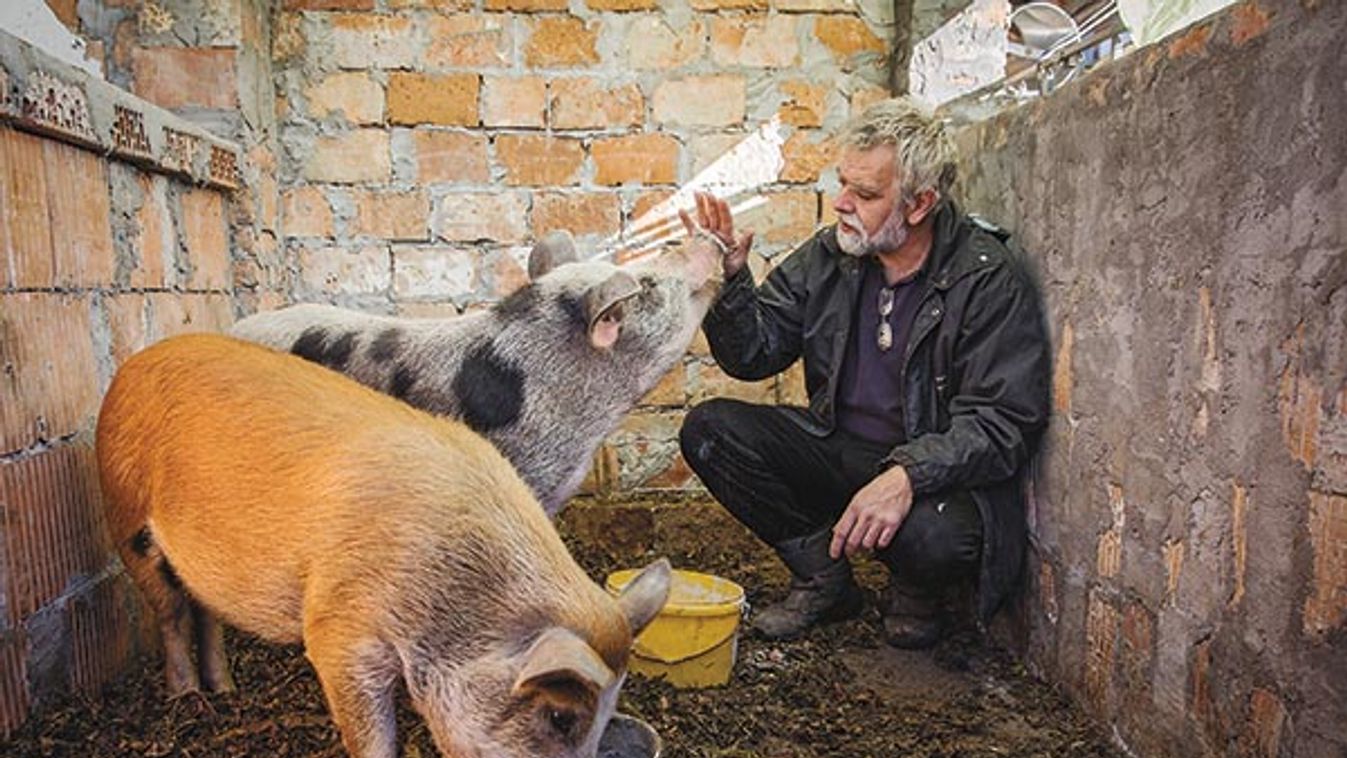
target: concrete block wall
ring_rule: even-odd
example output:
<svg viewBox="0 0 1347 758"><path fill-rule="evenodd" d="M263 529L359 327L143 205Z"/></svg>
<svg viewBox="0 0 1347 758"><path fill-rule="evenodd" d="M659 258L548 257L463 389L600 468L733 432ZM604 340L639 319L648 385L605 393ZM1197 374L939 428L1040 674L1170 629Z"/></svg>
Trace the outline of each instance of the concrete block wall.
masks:
<svg viewBox="0 0 1347 758"><path fill-rule="evenodd" d="M1054 419L1035 489L1030 585L1019 619L1029 660L1113 725L1120 740L1138 755L1340 756L1347 753L1347 331L1347 89L1347 5L1289 0L1242 2L1174 37L1102 68L1050 96L959 129L968 204L1017 232L1042 269L1056 354Z"/></svg>
<svg viewBox="0 0 1347 758"><path fill-rule="evenodd" d="M826 132L886 92L887 31L865 19L883 18L887 4L833 0L469 0L435 3L406 0L287 0L274 20L273 56L281 149L277 171L281 187L282 243L296 274L290 294L295 301L326 301L376 311L440 317L493 302L524 282L522 264L531 241L558 227L572 231L587 252L630 236L635 220L774 117L782 122L784 165L761 190L768 202L739 220L757 233L756 271L766 271L770 257L805 239L829 215ZM694 487L696 482L677 455L676 431L685 405L712 392L770 399L802 396L799 376L744 386L726 378L698 344L600 452L586 489L599 492Z"/></svg>
<svg viewBox="0 0 1347 758"><path fill-rule="evenodd" d="M149 343L177 332L225 329L233 319L231 239L228 193L238 185L239 149L94 77L55 61L0 31L0 671L0 735L22 722L30 705L48 691L72 688L94 689L121 668L140 634L134 602L104 534L92 445L93 428L102 395L118 362Z"/></svg>

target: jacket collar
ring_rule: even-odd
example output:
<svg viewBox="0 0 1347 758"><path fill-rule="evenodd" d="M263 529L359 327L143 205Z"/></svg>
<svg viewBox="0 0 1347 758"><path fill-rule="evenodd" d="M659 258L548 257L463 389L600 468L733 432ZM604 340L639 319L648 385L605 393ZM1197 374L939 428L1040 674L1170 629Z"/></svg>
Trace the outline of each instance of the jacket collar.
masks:
<svg viewBox="0 0 1347 758"><path fill-rule="evenodd" d="M977 270L999 264L1004 253L991 234L975 233L972 225L953 200L945 199L940 201L934 211L932 249L923 268L930 276L930 280L935 289L946 290L964 276ZM823 230L820 238L825 248L838 259L838 266L848 274L859 271L861 260L842 251L837 242L835 223Z"/></svg>

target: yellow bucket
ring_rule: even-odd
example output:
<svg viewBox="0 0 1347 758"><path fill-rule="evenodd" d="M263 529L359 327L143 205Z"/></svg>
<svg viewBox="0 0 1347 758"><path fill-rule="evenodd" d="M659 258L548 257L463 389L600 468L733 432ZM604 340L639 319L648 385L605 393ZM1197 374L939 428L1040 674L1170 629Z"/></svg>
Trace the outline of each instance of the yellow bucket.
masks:
<svg viewBox="0 0 1347 758"><path fill-rule="evenodd" d="M637 674L654 678L662 677L675 687L688 688L722 685L728 683L736 656L738 629L744 598L743 588L726 579L704 573L675 569L673 575L668 603L635 640L630 669ZM616 596L635 576L638 570L621 570L608 575L605 588Z"/></svg>

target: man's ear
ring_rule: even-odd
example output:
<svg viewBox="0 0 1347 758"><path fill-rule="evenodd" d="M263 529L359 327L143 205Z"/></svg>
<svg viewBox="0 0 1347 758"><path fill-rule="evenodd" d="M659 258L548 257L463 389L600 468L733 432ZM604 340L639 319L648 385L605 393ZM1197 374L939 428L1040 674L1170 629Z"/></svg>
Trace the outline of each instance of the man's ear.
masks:
<svg viewBox="0 0 1347 758"><path fill-rule="evenodd" d="M939 201L939 193L933 189L927 189L918 192L905 208L905 217L908 225L913 227L918 226L927 219Z"/></svg>

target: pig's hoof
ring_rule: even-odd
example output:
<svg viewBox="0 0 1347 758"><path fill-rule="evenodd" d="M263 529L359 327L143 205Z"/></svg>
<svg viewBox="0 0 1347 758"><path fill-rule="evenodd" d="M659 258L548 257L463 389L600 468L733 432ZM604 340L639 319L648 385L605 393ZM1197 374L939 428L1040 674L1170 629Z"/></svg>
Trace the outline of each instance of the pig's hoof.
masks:
<svg viewBox="0 0 1347 758"><path fill-rule="evenodd" d="M231 674L227 673L222 675L213 677L207 677L203 683L208 691L215 693L227 693L236 691L236 684Z"/></svg>

